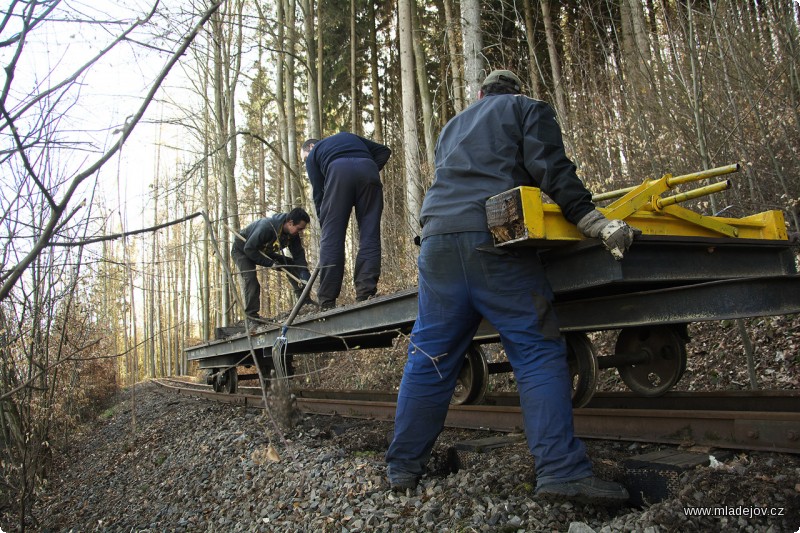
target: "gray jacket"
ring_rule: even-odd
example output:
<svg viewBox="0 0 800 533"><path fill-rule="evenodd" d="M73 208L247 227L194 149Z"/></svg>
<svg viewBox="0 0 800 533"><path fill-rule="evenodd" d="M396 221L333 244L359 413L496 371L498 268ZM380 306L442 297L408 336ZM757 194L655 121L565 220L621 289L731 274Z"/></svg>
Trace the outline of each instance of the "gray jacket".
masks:
<svg viewBox="0 0 800 533"><path fill-rule="evenodd" d="M567 220L575 223L595 207L591 200L591 195L575 172L575 166L565 154L561 131L552 109L547 103L519 95L488 95L471 105L445 125L437 141L435 161L435 178L424 199L420 214L420 222L423 227L422 236L469 231L488 231L484 202L490 197L519 186L537 186L561 208Z"/></svg>

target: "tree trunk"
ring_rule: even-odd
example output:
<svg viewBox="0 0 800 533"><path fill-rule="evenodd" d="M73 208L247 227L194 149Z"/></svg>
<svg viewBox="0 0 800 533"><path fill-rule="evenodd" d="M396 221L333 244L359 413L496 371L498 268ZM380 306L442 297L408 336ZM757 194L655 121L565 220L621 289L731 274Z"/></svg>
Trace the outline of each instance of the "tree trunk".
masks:
<svg viewBox="0 0 800 533"><path fill-rule="evenodd" d="M375 6L375 0L368 0L369 12L369 32L370 64L372 92L374 132L373 139L379 143L384 143L383 124L383 120L381 106L381 93L379 81L378 53L376 29L376 25L378 24Z"/></svg>
<svg viewBox="0 0 800 533"><path fill-rule="evenodd" d="M307 125L307 138L321 138L320 111L320 101L318 97L318 93L316 53L314 16L314 0L303 0L301 4L304 12L304 35L307 58L308 70L307 74L309 119Z"/></svg>
<svg viewBox="0 0 800 533"><path fill-rule="evenodd" d="M453 107L456 114L460 113L465 107L464 99L464 81L462 73L463 58L458 51L458 42L457 37L460 31L458 19L454 17L451 0L442 0L445 16L445 21L446 33L452 82L452 87Z"/></svg>
<svg viewBox="0 0 800 533"><path fill-rule="evenodd" d="M205 342L211 339L211 268L209 242L210 238L209 226L203 223L202 256L202 289L202 337ZM209 177L209 158L204 156L201 169L202 187L202 207L204 212L209 213L211 207L209 195L210 182ZM203 153L208 155L210 137L209 126L210 122L209 118L208 105L206 104L203 111L204 116L203 125ZM203 91L207 95L208 79L208 71L206 67L204 76Z"/></svg>
<svg viewBox="0 0 800 533"><path fill-rule="evenodd" d="M214 93L214 103L217 151L216 156L224 185L223 190L223 226L219 235L225 262L230 262L230 233L227 227L241 228L238 211L239 205L236 187L235 170L238 147L236 131L235 93L241 68L242 18L243 0L227 6L231 9L224 13L216 12L212 18L212 30L214 46L214 64L212 82ZM229 325L231 321L230 310L230 295L231 287L226 276L221 276L222 316L223 325ZM236 23L224 20L229 18Z"/></svg>
<svg viewBox="0 0 800 533"><path fill-rule="evenodd" d="M412 22L412 39L416 66L416 70L423 116L423 129L426 149L427 163L432 167L434 163L434 155L435 141L433 133L433 112L432 99L428 82L427 64L422 43L416 0L412 0L411 8Z"/></svg>
<svg viewBox="0 0 800 533"><path fill-rule="evenodd" d="M287 145L288 162L291 169L289 173L289 201L286 207L287 211L303 203L302 184L298 182L299 167L295 104L294 90L295 82L295 60L293 54L286 54L286 85L287 133ZM287 0L287 13L288 41L287 45L289 50L297 49L296 12L296 5L295 0Z"/></svg>
<svg viewBox="0 0 800 533"><path fill-rule="evenodd" d="M350 99L351 123L350 127L351 133L359 134L359 121L358 119L359 111L357 86L358 82L356 54L356 45L358 37L356 29L356 15L355 0L350 0L350 40Z"/></svg>
<svg viewBox="0 0 800 533"><path fill-rule="evenodd" d="M687 44L691 70L691 97L690 102L692 107L692 111L697 138L698 148L704 170L712 167L712 163L709 156L706 144L706 133L704 109L703 102L704 98L701 75L698 71L698 63L697 50L695 46L695 28L692 4L686 5L687 13L688 35ZM716 200L714 195L710 195L709 198L712 214L717 211Z"/></svg>
<svg viewBox="0 0 800 533"><path fill-rule="evenodd" d="M480 0L461 0L463 50L465 67L466 103L468 105L476 100L480 88L484 66L483 45L482 34L480 24Z"/></svg>
<svg viewBox="0 0 800 533"><path fill-rule="evenodd" d="M288 134L287 114L285 96L286 92L285 85L285 56L284 49L286 38L285 34L287 25L284 0L277 0L276 8L277 41L275 45L278 51L276 55L276 80L275 95L277 107L278 123L278 143L282 160L289 161L288 152ZM277 197L280 199L277 206L277 211L283 211L285 207L291 204L291 188L289 184L290 176L288 170L279 165L276 178L282 185L279 189ZM279 194L281 189L284 194Z"/></svg>
<svg viewBox="0 0 800 533"><path fill-rule="evenodd" d="M317 6L317 52L316 56L317 74L317 99L319 103L320 113L320 138L324 135L326 128L324 121L323 108L324 110L323 89L324 85L323 72L324 47L323 34L323 12L322 5L318 3Z"/></svg>
<svg viewBox="0 0 800 533"><path fill-rule="evenodd" d="M541 77L540 68L535 47L536 40L535 29L535 24L533 16L533 8L531 4L531 0L523 0L524 13L525 19L525 29L529 58L529 78L531 89L530 95L534 98L539 99L543 98L540 81Z"/></svg>
<svg viewBox="0 0 800 533"><path fill-rule="evenodd" d="M551 17L550 0L541 0L541 5L550 62L553 82L553 88L555 99L555 106L559 121L560 121L565 140L569 143L570 136L569 131L565 89L562 83L562 76L556 38L553 21Z"/></svg>
<svg viewBox="0 0 800 533"><path fill-rule="evenodd" d="M399 8L399 22L398 26L400 46L400 56L402 91L404 146L405 179L407 218L409 234L416 234L419 229L418 218L423 196L420 177L420 163L417 128L417 120L415 86L412 17L413 0L398 0Z"/></svg>

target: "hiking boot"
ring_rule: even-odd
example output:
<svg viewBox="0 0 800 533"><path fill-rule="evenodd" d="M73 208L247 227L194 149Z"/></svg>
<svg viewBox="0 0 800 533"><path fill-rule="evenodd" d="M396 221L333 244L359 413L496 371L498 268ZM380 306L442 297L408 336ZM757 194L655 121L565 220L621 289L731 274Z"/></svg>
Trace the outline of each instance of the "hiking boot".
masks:
<svg viewBox="0 0 800 533"><path fill-rule="evenodd" d="M303 314L317 311L320 307L318 303L312 299L308 298L300 305L299 314Z"/></svg>
<svg viewBox="0 0 800 533"><path fill-rule="evenodd" d="M336 306L336 304L335 300L321 300L319 304L320 311L324 311L332 309Z"/></svg>
<svg viewBox="0 0 800 533"><path fill-rule="evenodd" d="M391 490L394 492L404 492L407 490L414 490L417 486L418 482L418 478L409 478L396 481L390 481Z"/></svg>
<svg viewBox="0 0 800 533"><path fill-rule="evenodd" d="M603 480L595 476L591 476L581 479L567 482L547 484L536 489L535 495L546 500L555 501L569 500L583 503L607 506L616 506L624 504L630 497L625 487L618 483Z"/></svg>
<svg viewBox="0 0 800 533"><path fill-rule="evenodd" d="M246 327L250 332L253 332L263 324L263 319L258 316L250 316L252 317L247 317L245 321Z"/></svg>
<svg viewBox="0 0 800 533"><path fill-rule="evenodd" d="M356 302L361 302L369 300L374 298L378 295L374 294L370 294L372 295L361 295L356 297Z"/></svg>

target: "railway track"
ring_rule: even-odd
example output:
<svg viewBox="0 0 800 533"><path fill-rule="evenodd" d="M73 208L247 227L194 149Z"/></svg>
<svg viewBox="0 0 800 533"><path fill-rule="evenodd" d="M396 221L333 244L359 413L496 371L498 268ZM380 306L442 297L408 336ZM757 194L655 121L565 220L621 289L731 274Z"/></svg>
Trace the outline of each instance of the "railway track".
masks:
<svg viewBox="0 0 800 533"><path fill-rule="evenodd" d="M586 407L574 409L575 434L583 438L701 446L746 450L800 453L800 391L729 391L700 393L670 392L658 398L641 397L632 393L598 393ZM395 395L389 392L371 391L343 391L296 389L297 405L304 413L392 421L395 409ZM451 405L446 422L446 426L472 429L483 429L501 432L521 431L522 419L516 393L488 395L483 405ZM240 387L238 394L215 393L209 386L172 378L156 379L156 383L177 393L194 395L221 401L263 408L262 392L256 387Z"/></svg>

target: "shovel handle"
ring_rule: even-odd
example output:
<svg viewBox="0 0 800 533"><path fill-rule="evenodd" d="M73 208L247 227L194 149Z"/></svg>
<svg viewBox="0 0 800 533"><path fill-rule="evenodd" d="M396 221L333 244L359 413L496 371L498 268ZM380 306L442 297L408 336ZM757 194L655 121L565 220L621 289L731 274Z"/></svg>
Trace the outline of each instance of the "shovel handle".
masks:
<svg viewBox="0 0 800 533"><path fill-rule="evenodd" d="M320 270L320 266L318 264L311 274L310 278L306 284L303 291L283 326L282 335L285 335L287 328L294 320L312 287L313 284Z"/></svg>

